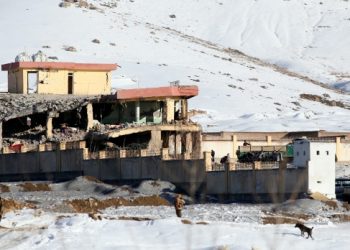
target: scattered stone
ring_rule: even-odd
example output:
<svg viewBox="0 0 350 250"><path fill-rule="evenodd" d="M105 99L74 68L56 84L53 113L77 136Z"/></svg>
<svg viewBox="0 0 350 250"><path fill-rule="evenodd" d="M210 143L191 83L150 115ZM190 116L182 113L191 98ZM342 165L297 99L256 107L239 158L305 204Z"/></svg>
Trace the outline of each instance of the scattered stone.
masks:
<svg viewBox="0 0 350 250"><path fill-rule="evenodd" d="M56 56L48 56L48 59L51 60L58 60L58 57Z"/></svg>
<svg viewBox="0 0 350 250"><path fill-rule="evenodd" d="M109 8L116 8L117 6L117 2L115 1L110 1L108 2L100 3L100 7L101 6Z"/></svg>
<svg viewBox="0 0 350 250"><path fill-rule="evenodd" d="M208 225L210 223L201 221L196 223L198 225Z"/></svg>
<svg viewBox="0 0 350 250"><path fill-rule="evenodd" d="M71 46L64 46L63 49L70 52L77 52L77 49L75 47Z"/></svg>
<svg viewBox="0 0 350 250"><path fill-rule="evenodd" d="M89 213L88 216L94 220L102 220L102 216L99 214L93 213Z"/></svg>
<svg viewBox="0 0 350 250"><path fill-rule="evenodd" d="M343 103L344 102L332 100L327 99L324 97L312 94L300 94L300 98L312 101L319 102L328 106L335 106L348 109L350 108Z"/></svg>
<svg viewBox="0 0 350 250"><path fill-rule="evenodd" d="M71 3L69 2L64 1L60 3L59 2L59 7L64 8L70 7Z"/></svg>
<svg viewBox="0 0 350 250"><path fill-rule="evenodd" d="M236 86L232 84L228 84L228 87L234 88L238 88Z"/></svg>
<svg viewBox="0 0 350 250"><path fill-rule="evenodd" d="M141 221L148 221L152 220L151 218L143 217L133 217L135 216L131 217L121 216L117 219L122 220L126 220Z"/></svg>
<svg viewBox="0 0 350 250"><path fill-rule="evenodd" d="M176 18L176 15L174 14L169 15L170 18Z"/></svg>
<svg viewBox="0 0 350 250"><path fill-rule="evenodd" d="M77 6L77 7L82 8L88 8L89 6L88 2L87 1L79 0L79 2Z"/></svg>
<svg viewBox="0 0 350 250"><path fill-rule="evenodd" d="M297 106L297 107L301 107L301 104L299 102L295 101L294 102L290 102L293 104Z"/></svg>
<svg viewBox="0 0 350 250"><path fill-rule="evenodd" d="M51 48L51 47L47 45L43 45L42 48L48 48L46 49L50 48Z"/></svg>
<svg viewBox="0 0 350 250"><path fill-rule="evenodd" d="M94 5L90 3L88 8L91 10L98 10L98 8Z"/></svg>
<svg viewBox="0 0 350 250"><path fill-rule="evenodd" d="M98 44L100 44L100 40L98 39L93 39L92 42Z"/></svg>
<svg viewBox="0 0 350 250"><path fill-rule="evenodd" d="M112 42L108 44L112 45L110 46L116 46L116 44Z"/></svg>
<svg viewBox="0 0 350 250"><path fill-rule="evenodd" d="M190 220L184 219L180 221L184 224L191 225L193 224Z"/></svg>

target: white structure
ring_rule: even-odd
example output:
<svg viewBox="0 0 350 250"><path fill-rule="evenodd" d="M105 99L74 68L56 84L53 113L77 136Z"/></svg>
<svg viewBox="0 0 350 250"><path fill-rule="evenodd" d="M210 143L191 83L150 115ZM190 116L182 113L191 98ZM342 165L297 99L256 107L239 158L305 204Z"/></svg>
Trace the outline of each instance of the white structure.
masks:
<svg viewBox="0 0 350 250"><path fill-rule="evenodd" d="M293 162L294 166L299 167L308 167L308 177L307 181L308 185L308 190L311 192L317 192L321 193L325 195L329 198L335 198L335 158L336 146L335 142L319 141L312 141L305 139L298 139L300 140L295 140L293 145L294 151L294 157Z"/></svg>

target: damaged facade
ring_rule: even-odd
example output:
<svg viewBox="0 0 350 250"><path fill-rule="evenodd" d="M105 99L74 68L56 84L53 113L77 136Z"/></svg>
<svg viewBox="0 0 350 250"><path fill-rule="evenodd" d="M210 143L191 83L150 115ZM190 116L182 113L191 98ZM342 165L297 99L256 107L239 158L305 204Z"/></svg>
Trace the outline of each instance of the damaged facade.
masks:
<svg viewBox="0 0 350 250"><path fill-rule="evenodd" d="M117 68L118 64L99 64L35 61L22 61L2 65L2 71L8 71L8 93L0 95L1 108L0 113L0 149L3 153L35 151L44 144L53 143L62 143L72 141L87 141L89 146L87 150L90 155L100 151L116 151L126 149L146 149L150 152L161 154L166 158L183 158L200 157L200 133L201 129L199 125L188 122L187 99L198 95L198 88L194 86L174 86L155 88L120 90L116 94L111 95L111 71Z"/></svg>
<svg viewBox="0 0 350 250"><path fill-rule="evenodd" d="M188 115L188 107L187 103L188 99L198 94L198 90L197 86L171 86L167 87L122 90L120 90L114 95L102 97L100 103L93 108L94 118L99 121L89 134L91 141L106 141L110 142L109 146L121 148L129 148L146 149L152 154L158 153L162 154L163 158L179 158L184 159L201 158L201 127L195 123L189 122Z"/></svg>

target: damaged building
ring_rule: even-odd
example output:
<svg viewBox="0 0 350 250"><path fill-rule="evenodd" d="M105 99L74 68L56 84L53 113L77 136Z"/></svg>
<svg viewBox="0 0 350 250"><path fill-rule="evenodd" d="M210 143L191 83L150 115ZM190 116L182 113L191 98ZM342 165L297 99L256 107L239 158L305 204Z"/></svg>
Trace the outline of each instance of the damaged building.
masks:
<svg viewBox="0 0 350 250"><path fill-rule="evenodd" d="M123 150L147 150L148 154L160 154L167 158L174 158L189 159L193 157L200 158L201 130L199 125L189 122L188 115L188 99L198 94L198 88L194 86L172 86L153 88L119 90L115 94L111 94L111 71L117 69L118 64L97 64L62 62L42 62L22 61L2 65L2 70L8 72L8 93L0 94L0 149L2 153L26 152L55 146L42 146L49 144L53 145L67 142L84 141L89 155L100 154L99 151L113 152Z"/></svg>
<svg viewBox="0 0 350 250"><path fill-rule="evenodd" d="M199 125L189 122L187 114L187 99L197 94L198 90L195 86L172 86L163 88L135 89L118 91L115 95L85 96L73 96L44 95L0 94L1 109L0 113L1 123L1 148L3 153L35 151L40 144L51 143L58 143L87 140L89 151L94 152L104 150L108 151L124 149L148 149L149 153L162 154L166 157L175 158L185 158L200 157L200 135L201 129Z"/></svg>
<svg viewBox="0 0 350 250"><path fill-rule="evenodd" d="M136 89L130 89L117 91L115 95L103 96L100 101L94 106L93 111L94 121L99 120L89 134L89 141L97 146L99 141L105 142L108 141L107 148L115 147L118 148L143 149L150 154L162 154L164 158L186 159L201 158L201 128L198 124L190 122L188 116L188 99L198 94L198 86L169 86L165 87Z"/></svg>
<svg viewBox="0 0 350 250"><path fill-rule="evenodd" d="M110 94L111 88L111 71L115 70L118 66L117 64L101 64L83 63L61 62L41 62L23 61L19 62L15 62L2 65L2 71L8 71L8 93L29 94L35 93L40 94L62 94L85 95L97 95Z"/></svg>

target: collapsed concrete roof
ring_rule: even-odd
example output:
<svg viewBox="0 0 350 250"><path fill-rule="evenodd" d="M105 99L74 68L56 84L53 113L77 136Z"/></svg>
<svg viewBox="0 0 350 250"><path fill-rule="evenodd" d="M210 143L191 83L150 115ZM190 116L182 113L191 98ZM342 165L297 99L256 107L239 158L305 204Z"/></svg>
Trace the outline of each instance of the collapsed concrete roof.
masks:
<svg viewBox="0 0 350 250"><path fill-rule="evenodd" d="M75 109L86 105L90 102L94 102L99 100L101 96L87 96L65 95L48 95L32 94L28 95L24 94L18 94L0 93L0 121L5 121L19 117L31 115L37 113L47 112L54 111L63 112Z"/></svg>
<svg viewBox="0 0 350 250"><path fill-rule="evenodd" d="M186 85L182 86L172 86L164 87L148 88L128 89L118 90L116 94L116 99L121 100L126 100L145 99L160 98L175 97L179 97L190 98L198 95L198 86L194 85Z"/></svg>

